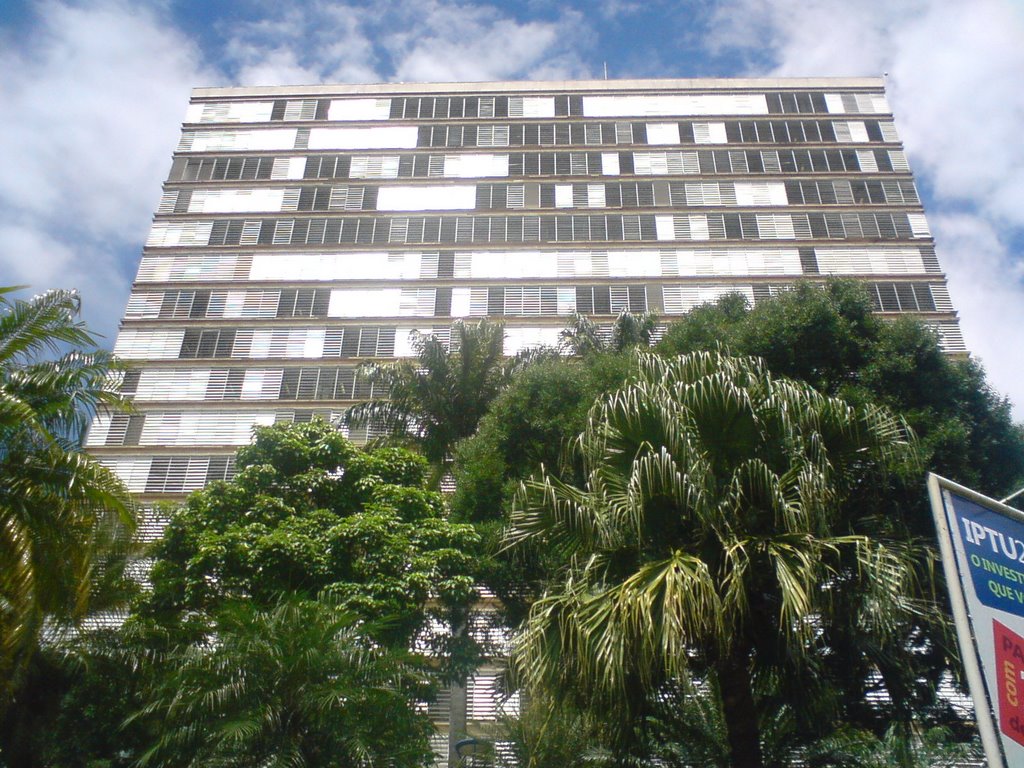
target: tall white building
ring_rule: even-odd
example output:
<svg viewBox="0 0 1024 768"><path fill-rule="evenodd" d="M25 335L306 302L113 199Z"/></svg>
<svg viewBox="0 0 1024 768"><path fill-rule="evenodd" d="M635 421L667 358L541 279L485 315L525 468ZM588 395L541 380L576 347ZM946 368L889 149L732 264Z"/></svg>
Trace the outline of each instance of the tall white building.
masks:
<svg viewBox="0 0 1024 768"><path fill-rule="evenodd" d="M732 291L755 303L796 283L837 275L858 277L868 285L879 313L913 313L938 330L947 352L963 352L963 343L919 198L880 78L456 83L195 89L114 351L131 365L122 389L133 396L137 414L98 417L89 433L88 447L114 469L143 502L174 499L232 473L232 455L258 425L336 415L372 392L356 371L362 362L407 356L416 332L447 336L453 319L500 318L506 326L506 352L555 343L570 314L579 312L608 325L620 311L655 313L665 321ZM469 690L469 719L494 718L492 695L482 682Z"/></svg>

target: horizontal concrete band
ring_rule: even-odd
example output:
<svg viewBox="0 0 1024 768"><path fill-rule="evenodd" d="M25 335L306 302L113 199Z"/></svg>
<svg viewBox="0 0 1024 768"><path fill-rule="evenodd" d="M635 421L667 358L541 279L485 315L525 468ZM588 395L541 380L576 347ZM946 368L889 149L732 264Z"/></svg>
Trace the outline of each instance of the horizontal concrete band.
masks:
<svg viewBox="0 0 1024 768"><path fill-rule="evenodd" d="M820 78L713 78L657 79L570 80L560 81L512 81L437 83L321 84L315 85L231 87L200 87L192 90L192 100L254 97L380 95L404 94L505 93L565 93L639 91L719 91L810 89L883 89L886 81L881 77L852 77Z"/></svg>

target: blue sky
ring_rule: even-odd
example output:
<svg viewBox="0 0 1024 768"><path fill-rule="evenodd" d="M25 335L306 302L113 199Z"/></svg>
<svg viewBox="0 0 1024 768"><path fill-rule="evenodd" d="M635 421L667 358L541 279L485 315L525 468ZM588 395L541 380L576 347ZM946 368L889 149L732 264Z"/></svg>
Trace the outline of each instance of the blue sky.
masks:
<svg viewBox="0 0 1024 768"><path fill-rule="evenodd" d="M1017 419L1024 420L1024 92L1024 0L722 0L715 2L608 0L581 2L526 1L502 4L453 0L288 3L271 0L95 2L5 0L0 15L0 284L28 283L36 290L59 286L80 288L88 320L112 342L177 136L191 86L206 85L601 77L606 62L610 77L887 75L890 100L922 193L968 346L982 360L997 391L1012 398Z"/></svg>

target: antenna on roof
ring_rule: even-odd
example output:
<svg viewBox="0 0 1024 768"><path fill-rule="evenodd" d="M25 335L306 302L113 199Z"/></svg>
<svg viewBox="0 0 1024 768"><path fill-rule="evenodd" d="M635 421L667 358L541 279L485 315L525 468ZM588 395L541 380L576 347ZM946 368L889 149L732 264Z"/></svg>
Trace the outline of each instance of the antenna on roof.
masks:
<svg viewBox="0 0 1024 768"><path fill-rule="evenodd" d="M606 80L608 80L608 68L606 60L603 64L603 68L604 78Z"/></svg>

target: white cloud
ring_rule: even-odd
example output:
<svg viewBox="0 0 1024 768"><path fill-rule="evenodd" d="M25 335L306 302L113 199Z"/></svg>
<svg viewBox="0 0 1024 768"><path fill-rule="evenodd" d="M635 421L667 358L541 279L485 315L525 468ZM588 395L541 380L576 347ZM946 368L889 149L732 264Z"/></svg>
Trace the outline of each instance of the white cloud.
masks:
<svg viewBox="0 0 1024 768"><path fill-rule="evenodd" d="M211 77L197 68L198 57L190 43L155 14L138 6L109 1L82 8L46 1L36 7L40 24L31 35L0 40L0 98L8 114L0 123L0 145L9 150L0 180L0 266L7 281L29 282L37 291L53 287L80 287L88 320L109 336L124 305L134 263L167 170L190 87Z"/></svg>
<svg viewBox="0 0 1024 768"><path fill-rule="evenodd" d="M4 243L4 252L0 257L4 274L3 285L30 285L20 296L31 296L52 288L76 289L83 300L83 313L91 330L102 337L101 346L111 347L115 338L117 323L125 305L130 279L120 253L102 243L86 239L77 241L64 234L50 235L45 229L32 224L24 225L3 219L0 223L0 243ZM133 257L128 272L133 273L138 249L132 248Z"/></svg>
<svg viewBox="0 0 1024 768"><path fill-rule="evenodd" d="M324 82L374 82L382 79L371 35L366 28L376 16L378 11L332 3L311 2L298 5L283 4L272 8L273 15L249 21L233 22L227 30L222 64L230 73L232 82L239 85L285 85Z"/></svg>
<svg viewBox="0 0 1024 768"><path fill-rule="evenodd" d="M1024 90L1018 85L1024 66L1024 8L1004 0L976 0L967 6L958 0L869 0L854 4L839 0L731 0L720 5L712 20L710 46L719 52L731 50L746 58L751 73L793 76L889 74L888 89L899 129L918 179L933 192L929 217L936 232L937 252L947 274L969 348L983 359L995 387L1014 401L1016 418L1024 418L1024 358L1006 334L1023 328L1024 282L1019 255L1013 254L1009 243L1024 240L1024 143L1018 138L1024 121Z"/></svg>
<svg viewBox="0 0 1024 768"><path fill-rule="evenodd" d="M434 0L419 0L404 7L410 22L402 26L405 31L384 37L384 45L395 62L393 79L403 81L498 80L524 76L532 79L579 77L586 71L577 51L589 40L582 14L567 9L557 21L516 22L493 6L478 6Z"/></svg>
<svg viewBox="0 0 1024 768"><path fill-rule="evenodd" d="M581 13L566 9L553 21L516 21L498 6L443 0L386 0L371 7L312 2L297 6L280 6L272 17L232 24L224 52L226 65L238 84L290 84L298 82L447 81L580 76L585 70L577 51L590 39Z"/></svg>
<svg viewBox="0 0 1024 768"><path fill-rule="evenodd" d="M952 300L965 318L984 318L982 323L963 323L965 340L969 348L984 364L990 380L1002 394L1008 395L1017 406L1016 415L1020 419L1020 404L1024 403L1024 345L1021 341L1021 333L1024 328L1024 299L1021 288L1024 278L1024 262L1011 260L1006 243L995 226L980 217L969 214L948 213L931 216L930 220L937 239L944 244L945 258L942 264L948 274Z"/></svg>

